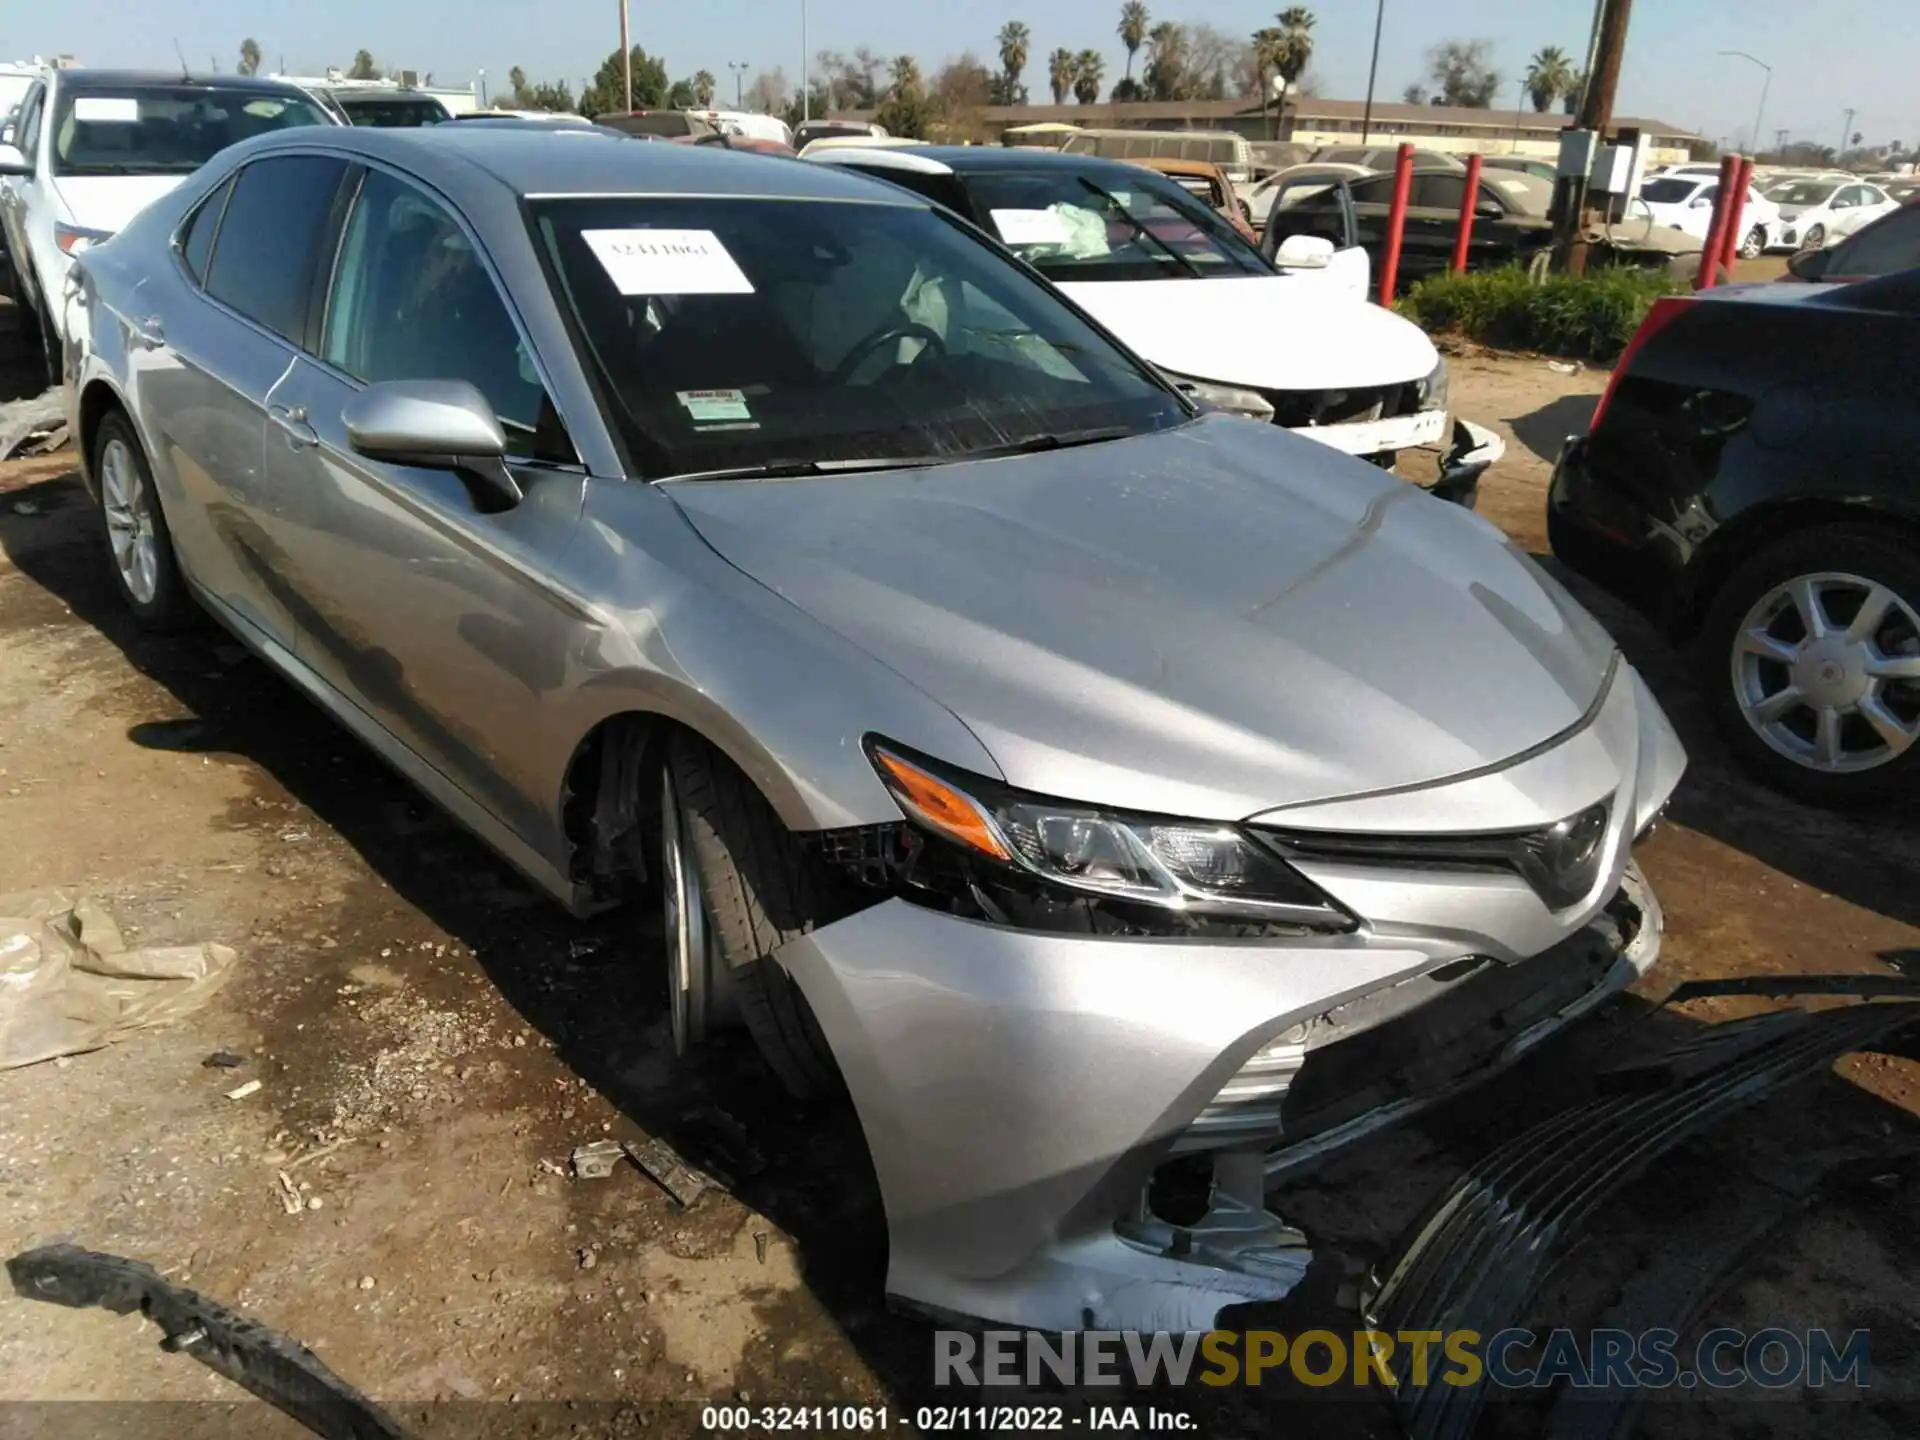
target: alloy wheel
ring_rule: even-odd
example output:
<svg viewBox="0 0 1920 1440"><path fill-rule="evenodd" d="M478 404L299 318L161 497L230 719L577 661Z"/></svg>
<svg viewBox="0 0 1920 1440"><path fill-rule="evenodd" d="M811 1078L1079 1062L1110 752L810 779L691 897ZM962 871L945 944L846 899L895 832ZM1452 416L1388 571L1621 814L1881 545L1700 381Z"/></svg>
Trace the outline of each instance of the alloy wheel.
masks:
<svg viewBox="0 0 1920 1440"><path fill-rule="evenodd" d="M712 932L698 866L688 844L682 812L670 768L663 768L661 807L661 874L671 1022L676 1055L684 1055L737 1013L727 968Z"/></svg>
<svg viewBox="0 0 1920 1440"><path fill-rule="evenodd" d="M1755 259L1763 254L1765 242L1765 234L1761 227L1756 226L1748 232L1739 249L1739 256L1743 259Z"/></svg>
<svg viewBox="0 0 1920 1440"><path fill-rule="evenodd" d="M103 512L116 568L128 592L139 605L152 603L158 589L159 554L154 522L152 492L126 442L115 437L103 448L100 473Z"/></svg>
<svg viewBox="0 0 1920 1440"><path fill-rule="evenodd" d="M1797 576L1769 590L1750 608L1735 637L1730 669L1735 698L1747 723L1771 749L1806 768L1828 774L1857 773L1892 762L1920 740L1920 614L1889 586L1851 573L1827 572Z"/></svg>

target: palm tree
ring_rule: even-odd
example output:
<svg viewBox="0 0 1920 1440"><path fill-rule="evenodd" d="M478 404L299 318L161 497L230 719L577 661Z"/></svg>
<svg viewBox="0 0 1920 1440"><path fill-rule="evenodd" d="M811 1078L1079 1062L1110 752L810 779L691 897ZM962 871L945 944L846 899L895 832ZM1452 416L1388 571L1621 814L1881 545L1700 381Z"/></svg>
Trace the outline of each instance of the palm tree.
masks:
<svg viewBox="0 0 1920 1440"><path fill-rule="evenodd" d="M1004 77L1004 104L1020 104L1019 81L1029 56L1030 30L1023 22L1015 21L1004 24L998 33L997 40Z"/></svg>
<svg viewBox="0 0 1920 1440"><path fill-rule="evenodd" d="M250 76L257 73L261 60L261 53L259 43L251 38L245 38L240 47L240 61L237 73Z"/></svg>
<svg viewBox="0 0 1920 1440"><path fill-rule="evenodd" d="M711 105L716 85L715 77L710 71L704 69L697 71L691 82L697 107L705 108Z"/></svg>
<svg viewBox="0 0 1920 1440"><path fill-rule="evenodd" d="M1564 113L1571 116L1579 114L1580 104L1584 96L1587 78L1584 71L1573 75L1567 88L1562 95Z"/></svg>
<svg viewBox="0 0 1920 1440"><path fill-rule="evenodd" d="M1251 43L1263 116L1263 127L1270 130L1276 127L1264 125L1264 120L1268 113L1269 89L1267 77L1275 68L1279 54L1283 34L1277 27L1264 27L1254 33Z"/></svg>
<svg viewBox="0 0 1920 1440"><path fill-rule="evenodd" d="M1064 104L1069 93L1073 90L1077 72L1077 61L1072 52L1063 47L1054 49L1049 56L1049 83L1055 105Z"/></svg>
<svg viewBox="0 0 1920 1440"><path fill-rule="evenodd" d="M1576 74L1570 58L1559 46L1546 46L1533 56L1525 76L1527 92L1536 112L1545 114L1557 99L1576 87Z"/></svg>
<svg viewBox="0 0 1920 1440"><path fill-rule="evenodd" d="M1098 51L1085 48L1074 60L1073 92L1077 101L1082 104L1090 104L1098 101L1104 74L1104 61Z"/></svg>
<svg viewBox="0 0 1920 1440"><path fill-rule="evenodd" d="M1316 22L1313 13L1304 7L1293 6L1276 15L1278 26L1270 63L1283 82L1277 112L1278 122L1283 124L1288 90L1308 68L1314 48L1313 29Z"/></svg>
<svg viewBox="0 0 1920 1440"><path fill-rule="evenodd" d="M1144 73L1145 83L1149 100L1171 100L1181 98L1186 60L1186 32L1181 25L1171 22L1162 22L1153 26L1148 33L1149 60Z"/></svg>
<svg viewBox="0 0 1920 1440"><path fill-rule="evenodd" d="M1127 51L1126 79L1132 81L1132 67L1137 52L1145 42L1148 33L1150 18L1147 6L1140 0L1129 0L1123 5L1117 33Z"/></svg>

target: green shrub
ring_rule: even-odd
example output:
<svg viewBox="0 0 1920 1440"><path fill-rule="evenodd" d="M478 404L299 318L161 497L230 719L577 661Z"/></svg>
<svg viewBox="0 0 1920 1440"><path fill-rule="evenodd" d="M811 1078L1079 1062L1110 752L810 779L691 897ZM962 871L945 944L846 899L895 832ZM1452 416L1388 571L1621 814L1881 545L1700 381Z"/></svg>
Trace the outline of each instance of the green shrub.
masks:
<svg viewBox="0 0 1920 1440"><path fill-rule="evenodd" d="M1579 278L1555 274L1536 284L1520 266L1432 277L1416 283L1398 306L1399 311L1431 333L1453 332L1486 344L1606 361L1620 354L1655 299L1682 292L1685 283L1665 270L1618 266L1603 267Z"/></svg>

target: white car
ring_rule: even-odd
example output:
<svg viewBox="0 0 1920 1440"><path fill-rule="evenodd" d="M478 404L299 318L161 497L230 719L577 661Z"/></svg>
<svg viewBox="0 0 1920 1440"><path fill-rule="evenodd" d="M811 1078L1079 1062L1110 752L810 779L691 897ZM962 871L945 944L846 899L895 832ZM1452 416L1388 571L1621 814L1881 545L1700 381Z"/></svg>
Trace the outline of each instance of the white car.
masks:
<svg viewBox="0 0 1920 1440"><path fill-rule="evenodd" d="M1856 181L1820 179L1791 182L1775 188L1771 197L1779 207L1782 221L1781 246L1803 249L1816 249L1825 247L1901 207L1877 185Z"/></svg>
<svg viewBox="0 0 1920 1440"><path fill-rule="evenodd" d="M1330 241L1293 236L1278 256L1277 269L1215 212L1166 178L1121 161L1030 149L975 146L828 150L807 156L808 162L859 169L940 203L996 237L1139 354L1207 405L1278 424L1348 454L1390 467L1401 451L1445 449L1435 493L1471 504L1479 475L1505 451L1496 433L1449 418L1447 368L1423 330L1388 309L1365 301L1366 276L1364 251L1338 256Z"/></svg>
<svg viewBox="0 0 1920 1440"><path fill-rule="evenodd" d="M1643 185L1640 196L1655 223L1684 233L1705 242L1711 225L1714 204L1719 192L1718 178L1676 173L1648 179ZM1780 208L1750 185L1740 219L1742 230L1737 252L1741 258L1754 259L1768 249L1783 245Z"/></svg>
<svg viewBox="0 0 1920 1440"><path fill-rule="evenodd" d="M20 105L10 143L0 145L0 224L3 228L15 301L34 315L49 384L60 378L66 276L74 253L112 236L148 204L171 190L213 155L233 143L286 127L338 123L309 94L293 85L249 77L219 76L187 79L174 75L74 68L48 71L34 80Z"/></svg>

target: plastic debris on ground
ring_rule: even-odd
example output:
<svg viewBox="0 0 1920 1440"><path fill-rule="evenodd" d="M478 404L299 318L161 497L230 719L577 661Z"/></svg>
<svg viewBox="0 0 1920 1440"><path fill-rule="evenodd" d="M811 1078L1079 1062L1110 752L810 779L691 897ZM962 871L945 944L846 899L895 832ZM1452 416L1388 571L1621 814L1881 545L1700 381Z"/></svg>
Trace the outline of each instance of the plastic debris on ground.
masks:
<svg viewBox="0 0 1920 1440"><path fill-rule="evenodd" d="M63 401L59 390L51 390L37 397L0 404L0 460L21 456L48 453L66 443L68 438Z"/></svg>
<svg viewBox="0 0 1920 1440"><path fill-rule="evenodd" d="M136 1030L171 1023L199 1009L225 981L238 956L229 946L213 944L128 949L116 924L98 904L54 891L0 897L0 1071L103 1048Z"/></svg>
<svg viewBox="0 0 1920 1440"><path fill-rule="evenodd" d="M570 1157L573 1174L580 1179L603 1179L609 1177L625 1152L619 1142L611 1140L600 1140L576 1146Z"/></svg>
<svg viewBox="0 0 1920 1440"><path fill-rule="evenodd" d="M622 1142L626 1154L665 1190L683 1208L692 1208L703 1194L708 1182L706 1177L686 1164L669 1146L656 1138L639 1142Z"/></svg>

